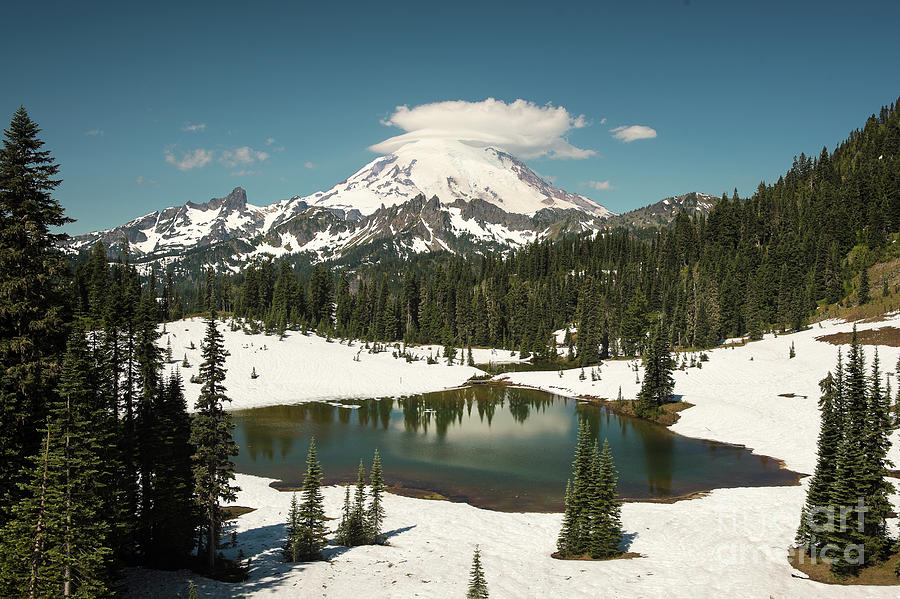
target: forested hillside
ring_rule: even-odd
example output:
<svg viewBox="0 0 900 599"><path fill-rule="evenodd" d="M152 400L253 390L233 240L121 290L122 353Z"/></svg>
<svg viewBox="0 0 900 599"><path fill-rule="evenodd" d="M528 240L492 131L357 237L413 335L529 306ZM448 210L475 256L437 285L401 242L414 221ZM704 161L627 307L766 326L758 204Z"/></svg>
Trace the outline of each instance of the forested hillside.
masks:
<svg viewBox="0 0 900 599"><path fill-rule="evenodd" d="M705 347L731 336L798 329L815 316L818 306L838 302L868 302L870 285L864 269L886 255L900 224L900 107L895 103L869 118L862 129L855 131L831 153L824 148L816 159L800 154L788 171L773 184L761 183L752 198L721 197L707 217L680 214L672 225L649 238L616 228L598 235L570 236L531 245L509 254L466 257L438 253L382 264L376 260L352 272L322 264L295 272L291 265L258 259L238 275L207 275L193 285L181 283L181 294L171 282L162 289L162 304L169 317L214 307L264 322L268 330L305 326L339 336L457 345L500 345L549 357L550 332L571 326L575 352L583 364L606 355L639 354L650 324L661 319L675 347ZM98 249L92 262L79 268L78 295L84 307L95 292L87 274L96 271L104 253Z"/></svg>

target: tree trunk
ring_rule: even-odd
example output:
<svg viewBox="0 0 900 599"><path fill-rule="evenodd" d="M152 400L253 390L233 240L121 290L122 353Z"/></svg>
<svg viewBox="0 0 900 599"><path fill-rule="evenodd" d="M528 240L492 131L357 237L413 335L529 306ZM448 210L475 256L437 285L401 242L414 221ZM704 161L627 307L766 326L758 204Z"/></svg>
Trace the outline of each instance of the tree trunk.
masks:
<svg viewBox="0 0 900 599"><path fill-rule="evenodd" d="M69 454L69 445L71 432L66 429L65 436L65 448L66 482L65 500L66 520L65 562L64 571L63 596L68 597L71 595L71 514L72 510L71 499L71 484L70 480L71 458ZM70 399L67 394L67 418L70 424L72 419Z"/></svg>
<svg viewBox="0 0 900 599"><path fill-rule="evenodd" d="M49 454L50 430L48 424L43 460L43 470L41 486L40 507L36 524L34 547L30 566L29 599L35 599L37 593L38 571L38 567L41 556L42 544L42 537L43 533L42 529L46 495L47 478Z"/></svg>
<svg viewBox="0 0 900 599"><path fill-rule="evenodd" d="M209 571L213 572L215 568L216 554L218 544L216 537L216 520L215 513L218 508L216 501L213 498L208 507L208 514L207 543L207 558Z"/></svg>

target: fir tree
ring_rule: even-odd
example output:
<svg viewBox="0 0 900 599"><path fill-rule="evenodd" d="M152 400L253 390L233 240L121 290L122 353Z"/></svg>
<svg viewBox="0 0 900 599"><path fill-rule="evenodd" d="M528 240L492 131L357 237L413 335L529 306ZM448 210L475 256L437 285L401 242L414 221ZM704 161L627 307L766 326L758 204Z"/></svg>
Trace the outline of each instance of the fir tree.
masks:
<svg viewBox="0 0 900 599"><path fill-rule="evenodd" d="M224 410L224 403L229 401L223 383L226 375L225 360L228 354L224 347L222 336L217 327L216 314L213 310L206 321L207 331L201 347L203 362L199 368L202 385L192 423L191 441L195 449L193 464L195 491L200 510L200 516L205 536L206 566L211 571L215 569L219 540L223 518L220 501L234 501L239 488L232 484L234 478L234 465L231 458L237 454L238 449L232 438L233 423L230 414Z"/></svg>
<svg viewBox="0 0 900 599"><path fill-rule="evenodd" d="M598 453L596 447L593 454L596 465L596 487L591 503L591 528L589 544L589 552L592 558L608 558L622 553L619 547L622 536L620 512L621 505L617 497L616 483L617 477L608 440L604 440L602 451Z"/></svg>
<svg viewBox="0 0 900 599"><path fill-rule="evenodd" d="M823 541L817 533L825 528L826 508L830 500L830 490L834 484L836 477L837 457L836 453L841 441L841 431L839 425L837 408L834 402L836 384L830 372L819 384L822 394L819 401L821 417L816 467L808 489L806 502L801 515L801 523L796 536L797 545L808 555L812 556L823 545ZM841 368L839 356L838 368Z"/></svg>
<svg viewBox="0 0 900 599"><path fill-rule="evenodd" d="M345 501L345 515L340 526L342 544L349 546L354 546L370 544L373 539L371 528L372 521L366 509L365 476L365 469L361 460L359 466L354 500L349 509Z"/></svg>
<svg viewBox="0 0 900 599"><path fill-rule="evenodd" d="M104 511L103 490L109 479L106 463L107 446L102 444L93 420L101 406L91 383L91 362L82 331L76 328L70 339L63 363L59 386L52 402L44 431L43 448L32 461L25 498L12 509L13 518L2 531L2 555L0 559L0 595L7 597L104 597L112 595L110 533L110 514Z"/></svg>
<svg viewBox="0 0 900 599"><path fill-rule="evenodd" d="M469 584L466 599L487 599L489 595L481 561L481 552L477 545L473 557L469 580Z"/></svg>
<svg viewBox="0 0 900 599"><path fill-rule="evenodd" d="M595 483L595 474L591 442L592 434L588 424L585 420L580 420L577 437L575 455L572 466L573 476L570 490L567 494L566 510L564 516L564 522L569 523L564 528L565 535L561 533L557 544L562 556L586 554L590 528L590 502Z"/></svg>
<svg viewBox="0 0 900 599"><path fill-rule="evenodd" d="M572 494L572 487L571 478L567 482L564 499L565 507L561 529L557 541L557 550L560 555L568 555L571 548L576 546L578 542L577 535L578 535L576 519L576 513L574 498Z"/></svg>
<svg viewBox="0 0 900 599"><path fill-rule="evenodd" d="M370 534L371 532L372 542L376 543L381 542L382 526L385 517L383 504L382 495L385 488L381 462L378 450L376 449L374 454L372 467L370 473L370 480L371 502L368 511L368 519Z"/></svg>
<svg viewBox="0 0 900 599"><path fill-rule="evenodd" d="M156 407L157 440L153 471L154 481L147 499L150 507L150 525L149 544L144 548L149 565L169 569L182 565L187 561L194 546L194 534L197 523L197 507L194 497L194 483L192 467L193 447L191 443L191 419L188 413L180 372L176 370L166 382Z"/></svg>
<svg viewBox="0 0 900 599"><path fill-rule="evenodd" d="M293 493L288 514L288 520L286 528L286 540L283 549L283 553L285 561L290 562L297 562L301 561L301 543L303 526L300 513L300 509L296 494L297 493Z"/></svg>
<svg viewBox="0 0 900 599"><path fill-rule="evenodd" d="M44 421L59 359L65 349L66 331L64 326L67 302L63 290L68 274L67 260L55 247L66 235L52 233L54 229L72 221L66 217L60 205L51 195L60 182L56 177L59 168L38 137L40 129L21 106L4 132L3 146L0 150L0 527L6 520L9 507L21 500L20 485L23 473L33 468L27 458L38 453L41 440L39 430Z"/></svg>
<svg viewBox="0 0 900 599"><path fill-rule="evenodd" d="M672 375L673 363L670 351L670 347L662 325L657 325L651 331L648 346L644 358L644 377L635 407L636 415L649 418L654 418L662 405L671 401L674 388L674 380Z"/></svg>
<svg viewBox="0 0 900 599"><path fill-rule="evenodd" d="M324 506L324 500L321 490L323 476L317 455L315 439L311 438L307 461L307 470L304 480L299 509L299 527L295 534L296 538L293 542L297 545L296 553L297 561L309 561L321 559L321 551L324 546L326 533Z"/></svg>
<svg viewBox="0 0 900 599"><path fill-rule="evenodd" d="M350 491L350 485L346 485L342 511L342 517L336 532L335 540L338 545L350 546L350 543L348 533L348 527L350 523L351 514Z"/></svg>
<svg viewBox="0 0 900 599"><path fill-rule="evenodd" d="M620 553L619 546L622 535L620 517L620 503L617 498L616 483L617 475L613 463L609 444L605 441L601 452L585 420L580 421L573 466L573 475L566 487L566 504L562 526L557 542L559 557L573 557L588 555L595 559L611 557Z"/></svg>
<svg viewBox="0 0 900 599"><path fill-rule="evenodd" d="M802 550L811 555L829 545L836 547L835 555L822 556L832 559L831 571L840 576L856 574L863 566L885 559L894 543L887 530L886 521L892 511L888 496L895 490L887 480L889 462L886 457L892 425L888 397L881 389L881 374L877 352L873 364L871 377L866 380L864 358L854 329L845 372L839 352L835 377L827 376L821 385L823 393L820 402L822 417L816 470L810 485L796 539Z"/></svg>

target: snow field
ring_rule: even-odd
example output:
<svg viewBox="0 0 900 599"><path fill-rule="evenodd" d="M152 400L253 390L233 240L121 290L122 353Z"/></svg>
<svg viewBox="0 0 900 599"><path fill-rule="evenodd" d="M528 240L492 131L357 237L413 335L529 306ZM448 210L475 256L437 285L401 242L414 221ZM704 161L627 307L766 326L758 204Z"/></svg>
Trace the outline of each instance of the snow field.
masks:
<svg viewBox="0 0 900 599"><path fill-rule="evenodd" d="M238 474L238 504L258 508L236 520L238 547L224 551L233 558L239 549L254 562L250 580L237 586L206 580L186 572L130 571L128 597L186 597L187 580L194 579L203 598L244 597L464 597L473 547L479 543L492 597L753 598L898 597L897 587L831 586L802 580L786 561L805 496L804 486L719 489L702 498L668 504L630 503L623 506L623 524L631 546L642 558L604 562L557 561L551 558L562 514L523 514L495 512L458 504L387 495L385 531L392 531L389 546L328 549L329 561L301 564L283 564L279 554L290 495L270 489L267 479ZM801 333L764 339L742 347L713 349L703 367L676 372L676 393L695 406L683 412L673 430L686 435L745 445L759 453L783 460L790 469L813 472L818 425L818 382L834 365L838 348L814 337L852 329L852 324L829 321ZM298 401L391 395L436 390L461 383L475 369L395 360L388 354L362 354L359 364L352 359L358 349L296 334L279 343L277 337L249 336L225 330L226 344L230 348L228 389L236 408ZM607 361L600 369L600 381L578 381L579 369L501 374L511 382L570 396L587 395L615 398L621 385L624 397L634 397L639 387L631 360ZM184 352L174 343L188 327L199 349L203 322L169 323L176 359ZM327 514L338 516L343 495L341 487L325 488ZM878 347L883 372L893 370L900 348ZM858 324L860 329L897 325L896 315L885 322ZM895 433L892 455L896 462L900 452ZM252 364L260 373L260 379L248 379ZM869 364L876 348L865 346ZM187 353L195 368L200 355ZM787 359L793 341L797 357ZM476 352L475 362L489 361Z"/></svg>

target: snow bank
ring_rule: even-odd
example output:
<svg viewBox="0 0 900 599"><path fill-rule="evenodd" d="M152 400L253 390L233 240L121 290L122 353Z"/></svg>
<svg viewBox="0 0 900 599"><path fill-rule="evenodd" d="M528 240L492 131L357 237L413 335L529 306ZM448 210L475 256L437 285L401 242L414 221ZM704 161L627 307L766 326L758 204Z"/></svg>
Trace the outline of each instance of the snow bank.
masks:
<svg viewBox="0 0 900 599"><path fill-rule="evenodd" d="M349 346L336 340L329 342L320 337L292 331L281 341L276 335L246 335L241 330L231 331L226 323L218 323L230 355L226 360L227 374L225 383L232 409L356 398L395 397L430 392L459 386L473 375L484 374L479 369L457 364L466 359L464 350L458 350L456 365L450 366L441 358L438 364L428 365L424 359L429 355L439 356L442 349L431 345L409 349L423 360L410 362L392 357L393 346L386 351L372 354L358 341ZM166 324L166 332L160 340L162 348L171 343L173 358L168 369L181 368L188 405L192 409L199 395L200 385L189 382L190 377L198 373L202 359L200 348L205 332L205 322L198 317ZM518 361L506 350L472 349L475 362ZM190 365L189 369L180 366L186 355ZM251 373L255 367L258 378L252 380Z"/></svg>
<svg viewBox="0 0 900 599"><path fill-rule="evenodd" d="M129 571L127 597L186 597L187 581L193 578L203 598L246 597L456 597L464 597L473 545L480 544L492 598L558 597L575 598L617 597L716 598L721 596L791 598L897 597L897 587L826 586L798 578L786 560L805 496L804 486L721 489L699 499L668 504L634 503L624 505L622 515L631 550L644 556L638 559L591 563L552 560L561 514L511 514L478 509L469 505L387 496L385 529L391 532L389 547L329 548L329 561L304 564L282 564L279 554L290 495L270 489L267 479L238 474L241 487L237 504L258 509L237 519L237 548L224 550L232 558L240 551L254 560L250 581L235 585L214 582L183 572ZM758 452L784 460L789 468L809 472L813 469L817 428L818 382L834 364L837 348L814 339L818 336L852 329L851 324L828 322L804 332L710 352L702 367L676 373L676 392L696 406L684 412L673 430L692 436L744 444ZM351 352L355 350L311 338L285 339L303 359L241 348L249 337L226 332L232 352L231 370L247 369L247 375L228 383L235 398L259 392L249 385L251 358L264 366L259 382L274 365L301 367L306 374L285 374L281 382L300 387L292 397L311 399L317 394L339 394L343 388L371 396L367 381L341 386L342 381L318 382L316 368L295 363L315 360L328 376L341 377L347 358L317 357L317 352ZM624 397L633 397L639 387L634 361L610 361L600 368L601 381L578 381L579 369L556 372L526 372L501 375L512 381L563 394L616 397L620 384ZM422 366L425 381L438 385L464 375L460 367ZM366 376L379 381L379 368L413 368L404 362L363 355ZM325 489L327 514L339 516L342 488ZM883 367L894 368L900 349L879 347ZM896 324L896 320L858 325L862 329ZM264 342L272 353L279 342L270 337ZM795 343L796 358L788 360L790 343ZM806 397L779 397L787 392ZM259 406L258 400L237 400ZM870 359L875 348L865 347ZM896 441L892 455L900 455Z"/></svg>
<svg viewBox="0 0 900 599"><path fill-rule="evenodd" d="M680 419L671 429L683 435L743 445L757 453L782 459L788 468L807 473L814 470L819 422L818 407L819 383L835 365L839 347L815 339L824 335L852 331L853 323L827 321L799 333L777 336L769 335L763 340L736 347L722 347L704 352L710 357L701 367L675 371L675 393L695 407L680 413ZM609 360L599 368L600 381L591 381L590 369L585 369L585 381L579 380L580 369L564 370L561 378L558 372L518 372L499 376L513 383L530 386L573 397L584 395L616 399L620 385L625 399L637 397L643 372L639 360ZM878 346L882 372L893 372L900 353L900 348ZM886 321L856 324L859 330L899 325L900 316L892 316ZM870 366L876 347L863 345ZM796 358L789 359L789 348L794 343ZM891 454L900 459L900 448ZM841 346L845 356L849 346ZM895 380L891 385L896 392L897 385Z"/></svg>
<svg viewBox="0 0 900 599"><path fill-rule="evenodd" d="M193 579L203 599L234 597L308 597L437 598L464 597L474 544L479 544L492 598L658 597L691 599L723 596L795 598L897 597L897 590L889 587L832 587L794 578L784 554L792 539L803 491L798 487L720 489L701 499L668 504L633 503L623 506L623 520L632 550L643 558L605 562L558 561L551 558L561 520L560 514L513 514L482 510L463 504L386 496L386 529L390 535L390 546L327 549L329 561L300 564L283 564L279 554L290 495L267 487L269 480L238 474L241 490L237 504L260 508L237 519L237 547L223 551L232 558L240 551L253 558L250 581L234 585L210 581L187 572L129 571L128 598L186 597L187 580ZM341 487L325 488L327 514L338 517L343 494Z"/></svg>

